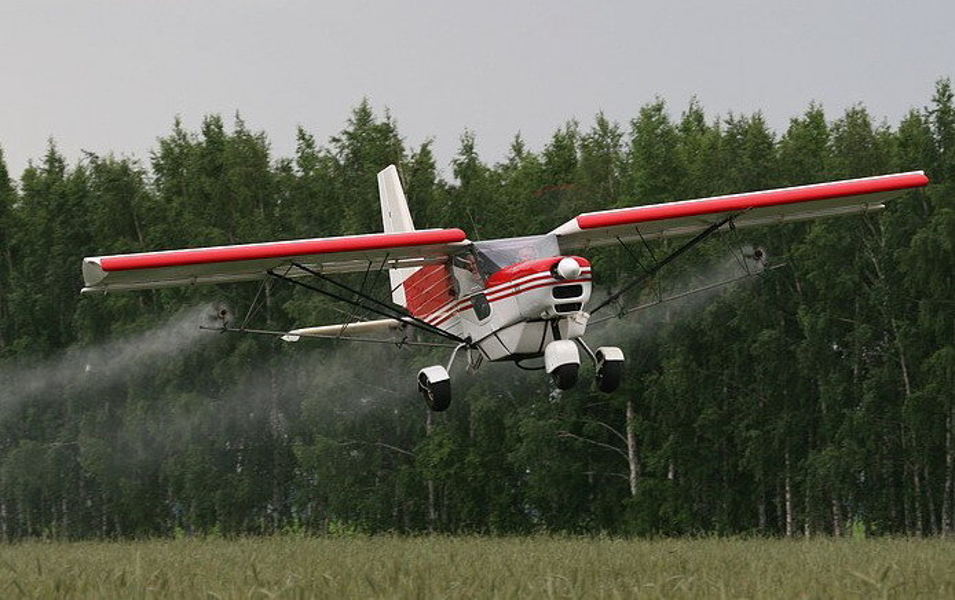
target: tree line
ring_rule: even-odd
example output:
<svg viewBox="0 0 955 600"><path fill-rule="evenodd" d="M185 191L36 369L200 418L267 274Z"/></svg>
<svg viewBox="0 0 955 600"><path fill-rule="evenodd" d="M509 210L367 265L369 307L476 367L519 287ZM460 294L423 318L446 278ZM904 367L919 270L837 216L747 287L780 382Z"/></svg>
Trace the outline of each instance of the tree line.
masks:
<svg viewBox="0 0 955 600"><path fill-rule="evenodd" d="M955 112L951 82L940 80L927 107L910 111L896 126L876 122L861 103L832 118L814 103L781 133L772 132L760 114L712 116L695 99L676 114L661 100L649 103L623 125L598 114L589 125L569 121L537 152L516 136L503 161L481 160L471 131L464 134L447 179L440 176L430 142L408 148L393 117L376 115L366 100L354 109L343 131L322 143L300 129L293 157L274 157L265 134L214 115L190 132L178 120L145 160L88 154L69 165L54 145L16 177L0 166L0 538L82 538L297 532L557 532L655 535L760 533L765 535L950 534L955 526ZM727 233L627 297L630 306L701 285L743 244L764 247L780 268L686 301L666 303L588 333L619 342L629 359L624 384L612 396L596 392L585 373L575 391L559 392L542 375L491 364L472 376L453 371L455 400L447 413L430 414L414 390L414 373L424 365L446 362L446 352L314 342L286 345L273 338L212 333L175 338L184 320L196 331L187 307L228 305L248 325L272 330L348 320L350 309L283 285L228 285L80 297L83 256L380 231L376 172L397 163L417 227L462 227L473 240L542 233L585 211L921 169L933 183L894 202L882 213ZM679 240L591 252L600 294L623 283Z"/></svg>

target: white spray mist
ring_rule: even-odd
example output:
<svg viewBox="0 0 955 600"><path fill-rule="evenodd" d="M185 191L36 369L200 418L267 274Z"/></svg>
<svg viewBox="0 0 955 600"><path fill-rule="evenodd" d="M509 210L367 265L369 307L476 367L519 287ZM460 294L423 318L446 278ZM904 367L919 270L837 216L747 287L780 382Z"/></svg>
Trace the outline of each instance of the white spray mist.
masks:
<svg viewBox="0 0 955 600"><path fill-rule="evenodd" d="M654 334L659 326L667 320L686 318L704 310L714 298L730 291L739 285L755 281L757 275L766 269L763 255L758 260L747 254L732 253L701 272L694 272L668 283L665 290L661 289L656 293L646 293L639 301L628 304L628 310L638 306L644 307L618 319L613 318L596 323L592 322L590 337L596 341L596 336L603 337L598 345L638 341L646 336ZM613 327L606 326L613 322Z"/></svg>
<svg viewBox="0 0 955 600"><path fill-rule="evenodd" d="M64 387L80 383L107 386L132 373L140 372L153 366L165 357L173 356L203 341L215 338L215 334L200 329L200 325L210 325L215 318L215 308L211 305L205 304L181 310L162 323L148 330L93 346L72 348L61 354L36 363L16 363L0 366L0 408L8 409L34 398L50 399L60 394Z"/></svg>

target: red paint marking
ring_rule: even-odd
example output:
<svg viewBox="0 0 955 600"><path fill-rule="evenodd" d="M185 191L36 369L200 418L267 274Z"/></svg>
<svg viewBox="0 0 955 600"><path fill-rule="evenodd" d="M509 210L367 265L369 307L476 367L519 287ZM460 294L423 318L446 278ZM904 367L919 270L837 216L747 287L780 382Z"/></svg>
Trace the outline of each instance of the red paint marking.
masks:
<svg viewBox="0 0 955 600"><path fill-rule="evenodd" d="M501 285L495 289L486 292L487 297L491 299L515 290L520 291L531 289L526 286L534 285L540 282L544 281L555 284L566 283L572 283L572 281L556 280L549 272L545 272L538 275L519 280L517 283ZM581 274L585 276L590 276L589 268ZM589 281L590 277L582 277L578 279L585 279Z"/></svg>
<svg viewBox="0 0 955 600"><path fill-rule="evenodd" d="M516 289L542 281L554 281L552 276L548 271L532 276L523 277L513 282L496 286L495 288L486 290L485 293L489 299Z"/></svg>
<svg viewBox="0 0 955 600"><path fill-rule="evenodd" d="M432 314L454 299L454 294L450 272L446 264L437 264L423 267L419 269L403 282L408 310L415 316L419 316Z"/></svg>
<svg viewBox="0 0 955 600"><path fill-rule="evenodd" d="M493 302L515 296L525 292L535 290L543 287L586 282L592 281L590 278L580 278L573 280L566 280L546 282L512 291L504 295L497 297L489 302Z"/></svg>
<svg viewBox="0 0 955 600"><path fill-rule="evenodd" d="M591 281L590 277L564 281L553 280L537 284L530 287L513 289L509 292L494 298L488 298L489 303L492 304L500 300L506 299L520 294L526 292L549 286L555 286L565 284L583 283ZM436 320L432 325L439 326L446 322L451 318L471 308L471 303L470 298L460 301L465 304L458 307Z"/></svg>
<svg viewBox="0 0 955 600"><path fill-rule="evenodd" d="M488 288L503 284L532 274L549 272L551 268L566 256L558 256L540 259L521 262L504 268L491 275L486 282ZM590 262L586 259L581 257L571 256L584 268L590 267Z"/></svg>
<svg viewBox="0 0 955 600"><path fill-rule="evenodd" d="M331 254L344 252L377 250L461 242L467 238L461 229L444 229L367 235L230 246L215 248L203 248L102 257L100 267L105 271L118 271L182 266L211 263L283 258L319 254Z"/></svg>
<svg viewBox="0 0 955 600"><path fill-rule="evenodd" d="M576 219L580 229L589 229L625 225L651 221L743 210L753 208L815 201L898 190L924 186L930 181L923 173L905 173L862 180L827 183L797 188L788 188L698 200L685 201L580 215Z"/></svg>
<svg viewBox="0 0 955 600"><path fill-rule="evenodd" d="M517 293L524 290L518 288L549 278L550 276L549 271L531 276L515 283L503 284L492 287L487 287L483 292L491 303L508 293L514 291ZM459 300L446 302L432 311L426 314L427 317L431 317L446 310L450 311L437 319L442 319L468 309L471 304L471 297ZM568 283L573 283L571 282L550 280L549 284ZM589 276L572 282L584 281L591 281ZM584 275L590 275L589 267L586 267Z"/></svg>

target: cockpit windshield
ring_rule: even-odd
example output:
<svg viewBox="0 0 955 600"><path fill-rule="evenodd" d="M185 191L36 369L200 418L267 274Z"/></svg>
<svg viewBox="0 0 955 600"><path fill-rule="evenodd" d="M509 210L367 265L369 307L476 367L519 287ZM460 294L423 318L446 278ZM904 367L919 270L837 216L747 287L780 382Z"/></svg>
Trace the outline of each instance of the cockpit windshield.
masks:
<svg viewBox="0 0 955 600"><path fill-rule="evenodd" d="M555 235L542 235L507 239L476 242L467 250L452 257L452 270L457 288L460 296L481 290L488 277L508 266L522 262L559 255L559 245Z"/></svg>
<svg viewBox="0 0 955 600"><path fill-rule="evenodd" d="M480 273L485 279L505 267L522 262L559 255L559 248L557 237L553 235L541 235L479 242L475 242L472 247L477 260L477 266Z"/></svg>

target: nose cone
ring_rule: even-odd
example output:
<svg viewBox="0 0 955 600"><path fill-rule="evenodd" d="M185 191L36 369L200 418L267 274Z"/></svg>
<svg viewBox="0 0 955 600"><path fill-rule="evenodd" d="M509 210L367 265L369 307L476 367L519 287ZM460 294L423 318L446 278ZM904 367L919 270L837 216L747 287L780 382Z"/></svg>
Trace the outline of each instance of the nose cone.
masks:
<svg viewBox="0 0 955 600"><path fill-rule="evenodd" d="M581 273L581 266L575 258L565 257L558 262L554 269L554 274L558 279L567 280L577 279Z"/></svg>

